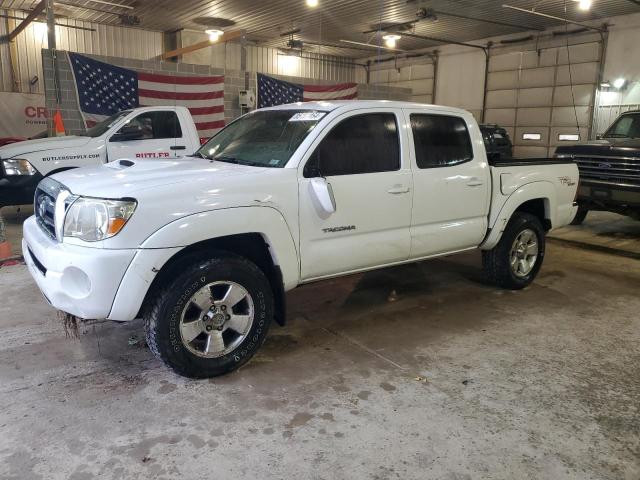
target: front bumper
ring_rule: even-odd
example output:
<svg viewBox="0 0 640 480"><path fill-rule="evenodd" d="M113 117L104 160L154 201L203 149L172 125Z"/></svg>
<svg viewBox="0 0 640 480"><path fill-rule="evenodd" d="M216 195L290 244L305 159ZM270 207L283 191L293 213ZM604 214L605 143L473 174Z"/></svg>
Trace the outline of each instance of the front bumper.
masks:
<svg viewBox="0 0 640 480"><path fill-rule="evenodd" d="M582 179L578 189L578 200L581 205L591 205L604 207L611 206L627 206L636 208L640 208L640 185L623 185L601 180L586 179Z"/></svg>
<svg viewBox="0 0 640 480"><path fill-rule="evenodd" d="M137 249L115 250L77 246L56 242L43 232L33 216L24 221L22 248L25 261L33 278L49 303L58 309L84 319L101 319L109 316L117 291L128 267L136 253Z"/></svg>
<svg viewBox="0 0 640 480"><path fill-rule="evenodd" d="M42 180L43 176L39 173L32 175L11 175L7 176L3 175L0 167L0 207L7 206L29 204L33 203L34 193L38 183Z"/></svg>

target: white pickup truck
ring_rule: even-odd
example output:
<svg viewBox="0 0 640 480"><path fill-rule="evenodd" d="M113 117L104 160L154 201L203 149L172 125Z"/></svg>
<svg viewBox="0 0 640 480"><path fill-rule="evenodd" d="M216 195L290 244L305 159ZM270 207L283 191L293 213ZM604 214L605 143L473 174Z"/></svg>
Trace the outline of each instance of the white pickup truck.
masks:
<svg viewBox="0 0 640 480"><path fill-rule="evenodd" d="M90 128L81 136L73 136L41 138L14 143L0 148L0 206L19 205L32 202L36 186L42 178L62 171L80 167L98 165L122 158L142 158L165 159L192 154L201 146L195 124L187 107L168 107L143 107L119 112Z"/></svg>
<svg viewBox="0 0 640 480"><path fill-rule="evenodd" d="M490 166L478 125L468 112L454 108L389 101L348 101L293 104L258 110L236 120L207 142L192 158L171 160L121 160L97 167L67 171L41 181L35 196L35 215L24 223L23 253L30 272L47 299L56 308L82 318L105 318L121 321L144 317L147 342L154 354L179 374L194 377L216 376L234 370L251 358L264 340L272 320L285 322L285 292L304 283L480 248L486 273L497 286L520 290L533 281L543 262L546 231L568 224L576 213L577 166L569 160L510 161Z"/></svg>

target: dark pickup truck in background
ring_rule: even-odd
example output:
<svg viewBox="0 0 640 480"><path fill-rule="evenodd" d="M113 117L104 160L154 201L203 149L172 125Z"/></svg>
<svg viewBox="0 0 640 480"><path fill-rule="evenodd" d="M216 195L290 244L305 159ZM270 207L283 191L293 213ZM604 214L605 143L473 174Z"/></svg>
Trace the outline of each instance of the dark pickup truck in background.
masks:
<svg viewBox="0 0 640 480"><path fill-rule="evenodd" d="M571 158L577 163L580 174L580 182L577 199L579 210L572 224L581 224L589 210L601 210L614 212L640 220L640 111L631 111L621 114L598 140L570 146L561 146L556 149L556 156L562 158Z"/></svg>
<svg viewBox="0 0 640 480"><path fill-rule="evenodd" d="M488 159L493 160L509 159L513 157L512 143L507 131L498 125L494 124L480 124L479 126L484 141Z"/></svg>

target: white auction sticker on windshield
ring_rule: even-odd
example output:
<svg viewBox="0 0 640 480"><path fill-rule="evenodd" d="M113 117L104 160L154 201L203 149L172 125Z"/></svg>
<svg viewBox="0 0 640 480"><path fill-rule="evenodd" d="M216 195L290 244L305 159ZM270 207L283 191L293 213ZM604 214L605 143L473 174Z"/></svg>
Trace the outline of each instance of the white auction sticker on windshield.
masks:
<svg viewBox="0 0 640 480"><path fill-rule="evenodd" d="M311 111L306 112L299 112L292 116L289 120L290 122L297 121L317 121L323 117L327 112Z"/></svg>

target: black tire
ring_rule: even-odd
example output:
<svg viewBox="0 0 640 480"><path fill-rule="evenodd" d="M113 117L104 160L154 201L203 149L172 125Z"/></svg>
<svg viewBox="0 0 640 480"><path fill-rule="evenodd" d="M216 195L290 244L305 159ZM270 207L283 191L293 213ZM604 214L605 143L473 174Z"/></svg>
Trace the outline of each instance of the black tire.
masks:
<svg viewBox="0 0 640 480"><path fill-rule="evenodd" d="M270 284L266 276L255 264L244 258L230 253L221 252L208 259L192 260L185 270L163 289L151 301L145 311L144 320L146 340L152 353L166 365L180 375L193 378L206 378L222 375L237 369L249 360L264 342L274 314L274 301ZM219 357L205 358L192 353L183 343L180 328L181 315L192 295L206 285L218 281L229 281L241 285L251 297L254 309L253 322L241 343L231 351Z"/></svg>
<svg viewBox="0 0 640 480"><path fill-rule="evenodd" d="M540 221L536 216L522 212L516 212L509 221L499 242L492 250L482 252L483 270L488 280L496 285L507 289L518 290L526 287L534 280L543 262L545 250L545 231ZM512 246L519 235L527 229L532 230L537 238L538 254L532 269L526 276L517 276L512 269L510 262Z"/></svg>
<svg viewBox="0 0 640 480"><path fill-rule="evenodd" d="M576 214L574 218L570 223L572 225L581 225L584 221L589 211L589 210L582 207L579 207Z"/></svg>

